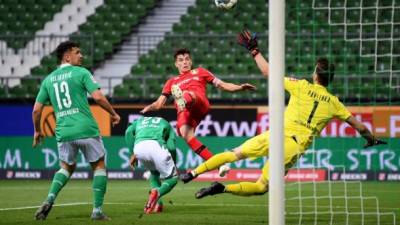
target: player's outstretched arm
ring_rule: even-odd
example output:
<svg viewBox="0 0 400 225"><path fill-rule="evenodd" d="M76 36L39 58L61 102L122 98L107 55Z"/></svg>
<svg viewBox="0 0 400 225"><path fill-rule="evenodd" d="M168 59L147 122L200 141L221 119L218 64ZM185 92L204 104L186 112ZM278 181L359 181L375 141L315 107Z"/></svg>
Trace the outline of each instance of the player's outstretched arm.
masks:
<svg viewBox="0 0 400 225"><path fill-rule="evenodd" d="M43 109L44 105L38 102L35 102L34 107L32 113L32 117L34 128L34 133L33 142L32 146L35 147L40 143L43 137L42 133L41 132L40 122L41 116Z"/></svg>
<svg viewBox="0 0 400 225"><path fill-rule="evenodd" d="M256 33L252 33L248 30L244 29L246 30L244 30L238 34L237 38L238 44L239 44L247 49L253 57L257 65L264 77L268 78L269 74L269 64L267 60L266 60L260 52L258 48L257 38L257 34Z"/></svg>
<svg viewBox="0 0 400 225"><path fill-rule="evenodd" d="M269 75L269 65L268 61L264 58L262 54L259 54L255 56L254 59L259 69L264 77L268 79Z"/></svg>
<svg viewBox="0 0 400 225"><path fill-rule="evenodd" d="M167 97L164 95L160 95L158 99L149 105L148 105L141 110L140 113L144 114L150 111L157 111L161 109L165 104L167 100Z"/></svg>
<svg viewBox="0 0 400 225"><path fill-rule="evenodd" d="M112 125L115 125L119 123L120 121L120 117L115 111L109 102L100 90L93 91L91 95L98 105L105 110L111 115L111 119Z"/></svg>
<svg viewBox="0 0 400 225"><path fill-rule="evenodd" d="M254 85L247 83L241 84L239 85L222 81L220 81L217 87L222 90L232 92L248 90L252 90L250 91L256 90L256 87Z"/></svg>
<svg viewBox="0 0 400 225"><path fill-rule="evenodd" d="M373 135L368 128L354 117L352 116L350 116L346 121L348 124L358 131L363 138L367 140L367 142L364 146L365 148L370 147L375 145L386 144L388 144L384 141L380 140L373 136Z"/></svg>

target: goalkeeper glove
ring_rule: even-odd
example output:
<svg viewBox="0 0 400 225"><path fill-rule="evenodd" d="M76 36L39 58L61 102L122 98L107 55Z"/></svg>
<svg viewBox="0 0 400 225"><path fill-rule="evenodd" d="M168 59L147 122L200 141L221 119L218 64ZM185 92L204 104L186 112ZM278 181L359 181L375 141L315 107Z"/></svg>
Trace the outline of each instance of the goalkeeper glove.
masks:
<svg viewBox="0 0 400 225"><path fill-rule="evenodd" d="M260 53L258 48L257 37L257 33L250 33L250 31L246 29L243 30L243 31L238 34L237 39L238 44L239 44L246 48L251 54L254 57L258 54Z"/></svg>
<svg viewBox="0 0 400 225"><path fill-rule="evenodd" d="M387 144L387 142L377 139L375 139L375 138L367 142L364 146L364 148L366 148L376 145Z"/></svg>

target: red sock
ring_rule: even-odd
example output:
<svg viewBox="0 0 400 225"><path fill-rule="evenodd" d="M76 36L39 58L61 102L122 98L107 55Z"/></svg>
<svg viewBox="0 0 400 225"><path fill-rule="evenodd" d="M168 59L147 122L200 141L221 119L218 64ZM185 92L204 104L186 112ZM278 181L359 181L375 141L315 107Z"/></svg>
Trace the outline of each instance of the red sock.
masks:
<svg viewBox="0 0 400 225"><path fill-rule="evenodd" d="M204 144L203 144L195 137L192 138L192 139L188 141L188 144L194 152L200 156L205 160L206 160L212 157L213 155Z"/></svg>

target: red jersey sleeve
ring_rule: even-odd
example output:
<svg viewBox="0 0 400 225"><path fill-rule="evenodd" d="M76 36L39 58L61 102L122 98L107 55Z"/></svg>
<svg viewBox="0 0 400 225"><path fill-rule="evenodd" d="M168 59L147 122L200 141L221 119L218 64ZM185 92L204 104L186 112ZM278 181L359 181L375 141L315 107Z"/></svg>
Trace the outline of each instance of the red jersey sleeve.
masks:
<svg viewBox="0 0 400 225"><path fill-rule="evenodd" d="M211 73L211 72L204 68L199 67L198 69L200 74L202 74L207 82L208 83L213 83L214 79L216 78L214 74Z"/></svg>
<svg viewBox="0 0 400 225"><path fill-rule="evenodd" d="M162 92L162 95L169 96L171 95L171 90L172 82L173 78L170 78L164 85Z"/></svg>

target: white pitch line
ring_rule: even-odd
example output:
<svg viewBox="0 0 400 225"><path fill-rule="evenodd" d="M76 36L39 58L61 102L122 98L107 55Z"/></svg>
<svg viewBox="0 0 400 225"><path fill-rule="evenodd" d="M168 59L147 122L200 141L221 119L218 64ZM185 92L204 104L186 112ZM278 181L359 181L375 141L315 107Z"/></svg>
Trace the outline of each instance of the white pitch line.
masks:
<svg viewBox="0 0 400 225"><path fill-rule="evenodd" d="M266 206L266 204L216 204L205 204L185 203L174 203L171 205L184 206L216 206L220 207L231 206L236 206L240 207L240 206L244 207L259 206ZM78 206L76 205L90 205L93 203L89 202L78 202L74 203L70 203L58 204L53 205L53 207ZM0 211L23 210L26 209L33 209L41 207L39 206L26 206L24 207L4 208L0 208ZM126 202L128 203L116 202L107 202L103 204L106 205L142 205L142 203L132 203Z"/></svg>
<svg viewBox="0 0 400 225"><path fill-rule="evenodd" d="M22 207L6 208L0 208L0 211L5 211L16 210L33 209L41 207L39 206L25 206L27 207ZM93 204L89 202L78 202L76 203L71 203L57 204L53 205L54 207L71 206L82 205Z"/></svg>
<svg viewBox="0 0 400 225"><path fill-rule="evenodd" d="M211 204L197 203L172 203L172 205L181 206L204 206L225 207L267 207L267 204L233 204L229 203L225 204L215 204L209 203ZM90 205L93 203L91 202L77 202L75 203L71 203L55 204L54 207L76 206L79 205ZM0 208L0 211L8 211L16 210L35 209L41 207L39 206L26 206L26 207L4 208ZM142 203L118 202L107 202L103 204L106 205L142 205ZM385 210L400 210L400 208L393 208L381 207L378 209ZM293 207L298 207L298 205L286 205L286 207L295 208ZM376 207L364 207L364 209L376 209ZM330 208L330 206L317 206L320 208ZM303 208L312 208L315 206L303 206ZM349 209L356 209L360 207L358 207L346 207ZM337 208L346 208L344 207L337 206L333 208L339 209Z"/></svg>

